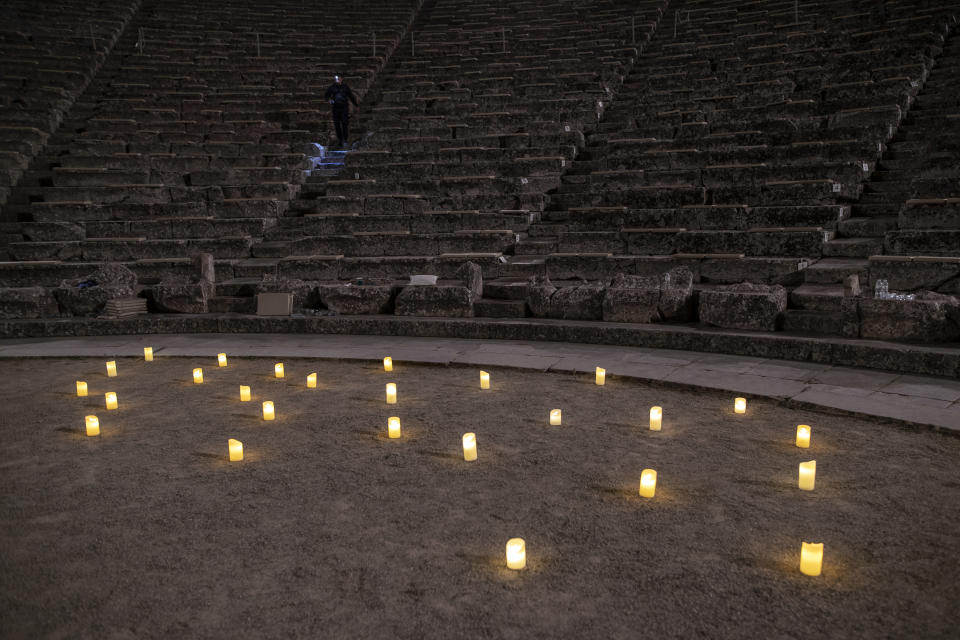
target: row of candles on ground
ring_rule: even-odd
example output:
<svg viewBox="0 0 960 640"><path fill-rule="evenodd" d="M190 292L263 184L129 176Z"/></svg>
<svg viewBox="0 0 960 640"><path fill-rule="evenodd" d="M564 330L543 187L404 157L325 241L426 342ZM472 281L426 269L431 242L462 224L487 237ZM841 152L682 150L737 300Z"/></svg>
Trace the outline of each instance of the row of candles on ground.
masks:
<svg viewBox="0 0 960 640"><path fill-rule="evenodd" d="M800 569L806 575L817 576L821 573L823 544L802 542ZM512 538L506 545L507 567L513 569L523 569L526 564L525 541L520 538ZM816 460L800 463L798 485L800 490L813 491L815 486ZM652 469L644 469L641 473L639 495L646 498L654 498L658 473ZM471 432L463 435L462 442L464 461L474 461L478 459L476 434ZM798 424L795 443L799 448L810 448L811 426ZM243 461L243 443L231 437L228 441L228 453L230 462ZM656 432L662 429L663 410L661 406L652 406L649 415L649 429ZM402 437L400 417L392 416L388 418L388 438L395 439ZM97 436L100 432L98 416L88 415L86 419L86 432L88 436ZM262 401L262 416L265 421L275 420L276 413L273 401ZM397 387L395 383L387 383L385 389L387 404L397 404ZM549 424L556 427L562 424L562 409L552 409L549 414ZM107 392L105 396L106 408L110 410L119 408L116 392ZM746 398L736 397L733 410L737 414L746 414ZM597 366L595 373L595 383L599 386L605 385L606 370ZM490 373L480 371L480 389L490 390ZM246 402L251 400L250 386L240 385L240 400ZM108 377L117 377L116 361L108 361L106 365ZM195 384L203 384L203 368L194 368L193 379ZM87 384L83 381L77 381L77 397L87 396ZM274 369L275 378L285 378L284 363L276 363ZM307 388L317 388L317 375L314 371L307 376ZM393 372L392 357L384 357L383 362L384 371ZM218 353L218 367L226 367L228 363L226 353ZM144 357L146 361L153 361L153 351L151 347L144 347Z"/></svg>
<svg viewBox="0 0 960 640"><path fill-rule="evenodd" d="M823 551L823 543L815 543L801 542L800 569L805 575L814 576L820 575L821 571ZM526 545L523 538L511 538L506 544L506 564L509 569L520 570L526 568Z"/></svg>

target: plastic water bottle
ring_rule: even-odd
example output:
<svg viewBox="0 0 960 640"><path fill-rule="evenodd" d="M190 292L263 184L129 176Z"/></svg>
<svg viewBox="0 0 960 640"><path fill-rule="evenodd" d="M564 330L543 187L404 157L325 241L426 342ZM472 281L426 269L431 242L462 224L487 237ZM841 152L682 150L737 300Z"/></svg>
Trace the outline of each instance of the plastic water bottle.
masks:
<svg viewBox="0 0 960 640"><path fill-rule="evenodd" d="M888 281L885 279L878 279L875 284L875 298L880 299L885 299L889 297Z"/></svg>

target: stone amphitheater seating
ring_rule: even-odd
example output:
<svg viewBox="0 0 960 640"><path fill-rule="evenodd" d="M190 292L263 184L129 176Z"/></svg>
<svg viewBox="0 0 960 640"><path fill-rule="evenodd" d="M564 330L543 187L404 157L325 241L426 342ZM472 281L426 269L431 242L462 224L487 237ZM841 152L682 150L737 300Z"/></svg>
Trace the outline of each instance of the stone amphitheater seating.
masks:
<svg viewBox="0 0 960 640"><path fill-rule="evenodd" d="M7 219L16 216L21 236L5 246L11 258L22 261L61 261L66 274L79 262L147 262L141 281L151 283L152 260L177 264L197 251L212 251L222 263L250 257L250 247L289 205L311 163L301 147L312 144L329 123L328 109L320 97L335 72L349 70L352 86L361 97L413 18L418 3L400 0L380 5L375 13L356 6L305 7L298 3L226 3L214 7L185 3L145 3L110 57L21 181L4 214Z"/></svg>
<svg viewBox="0 0 960 640"><path fill-rule="evenodd" d="M362 149L348 153L340 176L311 175L279 222L251 252L259 269L276 257L279 276L289 275L287 256L327 255L340 266L332 273L327 260L313 273L297 268L298 277L309 280L371 278L403 280L413 271L448 277L458 262L469 260L481 265L487 278L498 276L513 252L518 237L541 213L560 176L583 145L585 129L595 126L598 105L617 88L637 51L630 43L648 40L665 4L656 0L623 10L612 3L597 2L562 9L531 2L513 7L525 19L505 18L495 6L438 1L423 12L411 39L403 42L365 100L371 104L361 131L366 142ZM483 303L497 314L526 315L522 300ZM583 15L596 17L584 26Z"/></svg>
<svg viewBox="0 0 960 640"><path fill-rule="evenodd" d="M394 0L382 9L230 2L214 7L144 1L101 68L52 137L34 141L33 159L4 208L8 262L0 265L0 285L49 287L90 272L101 262L121 262L133 268L143 286L190 275L190 256L200 251L215 254L218 279L211 310L248 312L264 276L330 289L357 280L391 287L416 272L454 279L464 261L479 264L486 282L474 315L524 316L527 278L545 275L561 287L585 280L608 281L617 274L654 275L685 266L698 291L744 282L790 287L786 330L845 334L842 280L855 273L866 286L908 264L914 277L889 278L898 290L929 288L955 294L960 241L956 164L956 45L951 39L960 5L922 0L813 2L647 0L627 6L610 0L514 3L507 14L498 2ZM362 100L350 151L330 153L328 109L318 99L333 72L342 70Z"/></svg>
<svg viewBox="0 0 960 640"><path fill-rule="evenodd" d="M137 8L135 0L110 0L93 4L73 0L39 3L20 0L6 0L0 8L0 213L9 195L34 156L41 151L75 101L96 73Z"/></svg>

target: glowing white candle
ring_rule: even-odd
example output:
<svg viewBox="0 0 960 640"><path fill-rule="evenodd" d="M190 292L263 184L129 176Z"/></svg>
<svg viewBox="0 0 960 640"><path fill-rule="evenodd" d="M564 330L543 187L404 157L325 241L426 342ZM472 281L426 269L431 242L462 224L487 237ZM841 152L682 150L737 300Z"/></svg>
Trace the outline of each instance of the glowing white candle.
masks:
<svg viewBox="0 0 960 640"><path fill-rule="evenodd" d="M383 366L385 372L393 372L393 363L392 358L388 356L383 359Z"/></svg>
<svg viewBox="0 0 960 640"><path fill-rule="evenodd" d="M219 367L226 367L228 364L227 355L224 353L218 353L218 363Z"/></svg>
<svg viewBox="0 0 960 640"><path fill-rule="evenodd" d="M243 445L241 441L234 439L228 439L229 460L232 462L241 461L243 460Z"/></svg>
<svg viewBox="0 0 960 640"><path fill-rule="evenodd" d="M98 417L94 415L85 415L86 435L89 436L96 436L100 434L100 430Z"/></svg>
<svg viewBox="0 0 960 640"><path fill-rule="evenodd" d="M650 410L649 429L655 431L660 431L662 426L662 406L653 406Z"/></svg>
<svg viewBox="0 0 960 640"><path fill-rule="evenodd" d="M596 385L601 386L605 385L605 369L596 366Z"/></svg>
<svg viewBox="0 0 960 640"><path fill-rule="evenodd" d="M194 368L193 371L193 380L195 384L203 384L203 373L202 368Z"/></svg>
<svg viewBox="0 0 960 640"><path fill-rule="evenodd" d="M654 469L644 469L641 474L641 478L639 490L639 495L643 497L650 498L654 497L656 489L657 473Z"/></svg>
<svg viewBox="0 0 960 640"><path fill-rule="evenodd" d="M797 425L796 446L802 448L809 448L811 437L811 427L808 425Z"/></svg>
<svg viewBox="0 0 960 640"><path fill-rule="evenodd" d="M317 373L310 373L307 377L307 388L317 388Z"/></svg>
<svg viewBox="0 0 960 640"><path fill-rule="evenodd" d="M144 350L144 357L145 361L149 362L153 361L153 347L144 347L143 352Z"/></svg>
<svg viewBox="0 0 960 640"><path fill-rule="evenodd" d="M799 463L799 488L802 490L810 491L814 490L816 473L816 460Z"/></svg>
<svg viewBox="0 0 960 640"><path fill-rule="evenodd" d="M250 387L242 385L240 387L240 401L245 402L250 401L251 395Z"/></svg>
<svg viewBox="0 0 960 640"><path fill-rule="evenodd" d="M742 397L737 397L735 400L735 413L740 414L745 414L746 408L746 399Z"/></svg>
<svg viewBox="0 0 960 640"><path fill-rule="evenodd" d="M463 449L463 453L465 461L473 461L477 459L477 445L475 433L469 432L462 436Z"/></svg>
<svg viewBox="0 0 960 640"><path fill-rule="evenodd" d="M484 371L480 371L480 389L485 390L490 389L490 374Z"/></svg>
<svg viewBox="0 0 960 640"><path fill-rule="evenodd" d="M279 379L284 377L284 367L283 363L275 363L275 377Z"/></svg>
<svg viewBox="0 0 960 640"><path fill-rule="evenodd" d="M76 381L76 393L77 397L86 397L88 394L87 383L84 381Z"/></svg>
<svg viewBox="0 0 960 640"><path fill-rule="evenodd" d="M106 362L107 377L117 377L117 369L115 361L110 361Z"/></svg>
<svg viewBox="0 0 960 640"><path fill-rule="evenodd" d="M275 415L274 404L272 401L265 401L262 403L262 407L263 419L266 421L271 421L275 419Z"/></svg>
<svg viewBox="0 0 960 640"><path fill-rule="evenodd" d="M386 404L397 404L397 389L395 383L386 383Z"/></svg>
<svg viewBox="0 0 960 640"><path fill-rule="evenodd" d="M561 409L551 409L549 416L549 423L553 426L557 426L561 425L562 419L562 413Z"/></svg>
<svg viewBox="0 0 960 640"><path fill-rule="evenodd" d="M506 544L506 560L508 569L519 570L524 569L526 565L525 541L521 538L511 538Z"/></svg>
<svg viewBox="0 0 960 640"><path fill-rule="evenodd" d="M809 576L818 576L822 573L823 543L814 543L802 542L800 564L800 572Z"/></svg>
<svg viewBox="0 0 960 640"><path fill-rule="evenodd" d="M388 417L388 437L392 439L401 438L401 425L399 417Z"/></svg>
<svg viewBox="0 0 960 640"><path fill-rule="evenodd" d="M117 394L114 392L106 392L105 395L105 399L106 409L111 410L118 409L118 403Z"/></svg>

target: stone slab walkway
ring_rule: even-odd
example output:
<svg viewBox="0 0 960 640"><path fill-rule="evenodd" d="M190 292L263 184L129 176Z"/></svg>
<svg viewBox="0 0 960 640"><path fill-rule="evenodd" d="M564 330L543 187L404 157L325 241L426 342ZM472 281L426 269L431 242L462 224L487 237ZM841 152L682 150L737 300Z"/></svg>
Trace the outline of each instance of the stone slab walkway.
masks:
<svg viewBox="0 0 960 640"><path fill-rule="evenodd" d="M232 356L325 358L356 360L378 360L389 354L396 363L409 362L513 367L558 372L593 372L596 366L604 366L609 376L625 376L659 383L732 392L749 396L774 398L788 404L817 407L945 429L960 433L960 380L783 360L674 350L567 343L342 335L267 334L162 334L145 336L101 336L91 337L0 340L0 358L59 357L141 357L145 346L152 346L156 356L212 356L223 351Z"/></svg>

